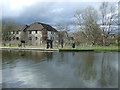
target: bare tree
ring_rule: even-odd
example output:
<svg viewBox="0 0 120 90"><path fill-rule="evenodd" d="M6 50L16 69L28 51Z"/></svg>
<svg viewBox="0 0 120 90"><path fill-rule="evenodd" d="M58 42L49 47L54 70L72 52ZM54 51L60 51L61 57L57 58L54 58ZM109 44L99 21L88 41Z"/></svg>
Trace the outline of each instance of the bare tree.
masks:
<svg viewBox="0 0 120 90"><path fill-rule="evenodd" d="M13 20L8 20L10 21L3 21L2 24L2 41L4 45L6 41L8 44L11 40L12 35L11 32L13 30L15 23Z"/></svg>
<svg viewBox="0 0 120 90"><path fill-rule="evenodd" d="M103 45L106 45L110 43L109 40L110 42L109 37L111 35L109 35L111 31L115 30L113 29L113 25L118 24L118 18L117 7L113 4L111 4L107 2L103 2L100 7L101 19L100 17L102 28L101 26L102 30L102 34L103 40L102 41Z"/></svg>
<svg viewBox="0 0 120 90"><path fill-rule="evenodd" d="M75 15L75 16L77 23L77 27L80 27L78 28L81 33L82 31L82 35L83 35L86 40L87 38L87 42L93 45L99 44L99 41L98 43L100 36L100 31L98 23L97 25L98 18L97 11L92 7L87 7L85 10L81 11L77 11Z"/></svg>
<svg viewBox="0 0 120 90"><path fill-rule="evenodd" d="M2 20L0 20L0 44L2 47Z"/></svg>
<svg viewBox="0 0 120 90"><path fill-rule="evenodd" d="M61 43L64 44L62 43L66 44L68 41L68 33L69 29L68 31L68 25L56 24L56 27L59 32L58 33L58 37L59 35L58 40L60 45Z"/></svg>

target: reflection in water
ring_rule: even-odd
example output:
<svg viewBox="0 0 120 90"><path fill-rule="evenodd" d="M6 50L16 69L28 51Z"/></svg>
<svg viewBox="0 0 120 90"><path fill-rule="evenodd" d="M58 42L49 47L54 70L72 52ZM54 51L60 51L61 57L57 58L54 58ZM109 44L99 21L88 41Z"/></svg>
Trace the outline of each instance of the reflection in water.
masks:
<svg viewBox="0 0 120 90"><path fill-rule="evenodd" d="M104 86L113 85L115 83L115 81L117 81L118 80L118 78L117 79L115 78L116 76L115 75L118 75L116 71L116 68L111 67L112 64L115 64L111 62L114 61L114 58L108 58L111 57L111 56L108 57L105 53L102 58L102 62L101 62L101 76L100 76L101 78L100 78L100 83L103 88ZM116 79L116 80L115 79Z"/></svg>
<svg viewBox="0 0 120 90"><path fill-rule="evenodd" d="M2 90L2 52L0 50L0 89Z"/></svg>
<svg viewBox="0 0 120 90"><path fill-rule="evenodd" d="M50 52L30 51L11 51L3 50L2 56L3 58L3 87L9 87L16 88L14 87L31 88L46 88L44 87L53 88L84 88L89 87L87 88L113 87L118 87L118 53L116 52L90 52Z"/></svg>

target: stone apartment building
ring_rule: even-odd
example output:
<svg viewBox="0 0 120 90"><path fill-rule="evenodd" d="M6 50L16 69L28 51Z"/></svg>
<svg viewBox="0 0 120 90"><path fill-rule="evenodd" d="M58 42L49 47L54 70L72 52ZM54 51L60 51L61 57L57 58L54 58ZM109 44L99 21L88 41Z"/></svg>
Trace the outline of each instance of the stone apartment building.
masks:
<svg viewBox="0 0 120 90"><path fill-rule="evenodd" d="M49 39L53 40L53 43L57 43L58 41L58 31L54 28L51 26L50 25L38 22L36 22L30 25L18 25L14 26L13 30L11 30L11 40L10 38L9 43L7 42L9 44L13 45L17 45L21 43L21 41L26 41L24 42L28 45L40 45L45 44L47 39Z"/></svg>

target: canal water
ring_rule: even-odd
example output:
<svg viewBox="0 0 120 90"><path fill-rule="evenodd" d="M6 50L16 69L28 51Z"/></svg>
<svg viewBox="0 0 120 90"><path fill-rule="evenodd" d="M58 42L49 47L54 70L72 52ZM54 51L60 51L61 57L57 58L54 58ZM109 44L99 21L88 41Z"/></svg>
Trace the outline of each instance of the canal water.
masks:
<svg viewBox="0 0 120 90"><path fill-rule="evenodd" d="M13 51L3 50L2 53L2 87L5 88L117 88L118 86L118 52L50 52L30 51L16 51L18 50Z"/></svg>

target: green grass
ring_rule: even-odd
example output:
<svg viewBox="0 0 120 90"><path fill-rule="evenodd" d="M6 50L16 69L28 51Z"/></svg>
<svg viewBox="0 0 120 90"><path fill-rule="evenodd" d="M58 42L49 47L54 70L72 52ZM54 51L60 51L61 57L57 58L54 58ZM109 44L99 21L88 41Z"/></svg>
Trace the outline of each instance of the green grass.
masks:
<svg viewBox="0 0 120 90"><path fill-rule="evenodd" d="M87 46L81 47L80 45L80 48L75 48L67 47L67 46L63 48L53 48L56 49L64 49L68 50L66 49L73 50L88 50L101 51L120 51L120 47L119 49L118 46ZM0 46L1 47L6 47L13 48L11 47L20 48L22 47L12 46ZM26 47L27 49L27 46Z"/></svg>
<svg viewBox="0 0 120 90"><path fill-rule="evenodd" d="M108 48L118 48L118 46L79 46L82 47L97 47Z"/></svg>
<svg viewBox="0 0 120 90"><path fill-rule="evenodd" d="M91 46L92 45L82 46L77 46L76 44L76 47L100 47L107 48L105 47L114 48L118 48L120 46L101 46L97 45ZM63 46L66 47L73 47L71 46Z"/></svg>
<svg viewBox="0 0 120 90"><path fill-rule="evenodd" d="M60 49L64 49L68 50L66 49L77 50L89 50L102 51L120 51L120 47L119 49L117 48L99 48L95 47L97 48L57 48Z"/></svg>

